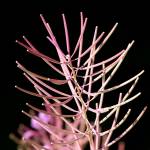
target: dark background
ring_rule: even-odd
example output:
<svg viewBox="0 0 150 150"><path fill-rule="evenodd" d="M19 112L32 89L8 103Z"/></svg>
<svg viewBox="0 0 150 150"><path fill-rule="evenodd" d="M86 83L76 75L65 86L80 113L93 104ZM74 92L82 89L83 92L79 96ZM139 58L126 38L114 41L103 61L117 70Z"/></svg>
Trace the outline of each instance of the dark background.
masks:
<svg viewBox="0 0 150 150"><path fill-rule="evenodd" d="M40 19L39 14L42 13L52 26L58 26L61 19L61 14L65 13L68 21L72 27L74 26L73 32L80 31L75 27L79 28L79 14L81 10L89 19L89 24L88 30L92 29L93 31L95 25L97 25L106 32L117 22L119 23L119 27L113 37L115 41L111 40L109 44L118 50L125 47L133 38L136 42L132 49L129 53L123 65L121 79L122 79L131 74L132 76L144 68L145 72L138 84L138 89L142 92L142 96L140 96L138 103L135 103L133 110L138 114L144 105L149 105L149 101L150 97L149 93L150 77L150 23L149 24L150 17L149 4L145 1L138 2L130 1L131 2L126 1L110 3L111 2L96 0L83 0L69 1L65 0L45 1L18 1L20 2L15 1L6 1L1 4L0 23L0 35L1 39L0 44L0 81L1 92L0 103L0 149L9 150L15 150L15 144L9 140L8 136L10 132L15 132L19 123L26 122L25 116L20 111L25 108L25 104L28 100L25 95L15 90L14 85L19 82L19 84L24 83L21 77L21 73L16 67L15 61L16 59L26 63L32 70L32 61L28 62L28 56L14 41L17 39L21 39L21 36L25 34L36 41L41 42L39 37L45 37L46 33ZM149 107L148 110L137 125L123 139L126 143L126 149L129 150L150 150L149 141L150 130L149 115Z"/></svg>

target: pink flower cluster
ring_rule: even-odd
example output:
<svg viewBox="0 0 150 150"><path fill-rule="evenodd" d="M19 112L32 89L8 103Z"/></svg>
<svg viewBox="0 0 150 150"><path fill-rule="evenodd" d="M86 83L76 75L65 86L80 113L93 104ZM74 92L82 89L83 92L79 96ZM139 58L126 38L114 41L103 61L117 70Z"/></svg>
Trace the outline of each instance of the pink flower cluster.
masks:
<svg viewBox="0 0 150 150"><path fill-rule="evenodd" d="M18 131L22 137L21 140L11 134L12 138L17 141L21 150L25 149L30 150L34 149L37 150L83 150L85 146L89 146L90 150L108 150L109 147L121 139L124 135L130 131L143 115L147 107L144 107L135 120L119 135L112 140L112 133L123 124L132 110L129 108L121 120L119 119L120 109L123 106L136 99L142 93L138 92L136 95L131 94L144 71L139 72L134 76L114 86L110 87L109 83L119 68L128 52L133 45L134 41L128 44L127 47L111 57L99 62L99 58L98 54L106 43L109 38L115 30L118 24L117 22L106 36L104 31L99 34L97 25L95 28L91 44L85 48L84 43L85 30L87 26L87 19L80 12L80 33L75 46L72 49L70 42L67 22L64 13L62 16L66 46L66 51L62 49L58 43L58 40L55 36L51 28L42 15L40 15L42 21L48 33L47 39L54 47L59 58L57 59L46 55L39 50L23 35L23 41L15 41L26 49L28 53L38 57L55 72L54 78L44 76L36 73L29 70L19 62L16 61L18 68L22 70L26 79L33 85L34 91L17 86L15 86L18 90L39 98L43 100L43 105L41 109L28 104L26 105L32 110L29 112L21 111L26 115L31 118L31 127L21 126ZM117 97L111 97L114 103L110 105L104 106L105 96L113 91L114 92L118 90ZM114 118L109 128L104 130L102 126L104 126L108 119L113 118ZM117 149L124 150L125 145L122 142ZM127 87L127 90L123 91L121 88L127 85L132 85ZM57 74L62 77L56 79ZM58 86L62 88L55 88Z"/></svg>

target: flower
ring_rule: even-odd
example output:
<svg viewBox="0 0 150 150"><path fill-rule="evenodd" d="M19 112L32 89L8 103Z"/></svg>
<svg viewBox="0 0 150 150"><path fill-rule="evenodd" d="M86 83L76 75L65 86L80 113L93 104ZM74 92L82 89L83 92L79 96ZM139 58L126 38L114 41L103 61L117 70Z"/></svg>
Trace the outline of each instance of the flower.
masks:
<svg viewBox="0 0 150 150"><path fill-rule="evenodd" d="M24 76L30 81L33 86L35 91L28 90L19 86L15 86L18 90L39 98L43 99L43 104L42 108L38 108L29 104L26 105L33 111L28 113L29 112L21 111L26 115L31 118L31 128L25 127L21 127L21 132L22 139L19 143L21 147L26 149L47 150L83 150L86 145L89 145L91 150L107 150L112 145L118 141L129 131L130 131L143 115L147 107L144 107L142 111L131 125L117 137L113 139L111 138L114 131L124 123L131 111L129 108L121 120L118 119L121 107L134 100L141 94L140 92L132 96L131 94L144 70L127 80L112 87L109 87L109 83L122 63L128 52L134 43L134 41L131 41L124 50L122 50L113 56L100 62L96 61L100 59L97 56L98 54L117 27L118 23L117 22L106 36L104 32L98 34L98 28L96 25L91 44L85 49L84 42L85 31L87 24L87 19L80 12L80 35L74 48L70 47L69 30L64 13L62 16L64 27L66 43L66 51L62 50L49 24L44 19L43 15L40 15L42 21L48 33L47 39L54 46L58 56L58 60L46 55L38 50L24 35L23 38L24 42L16 41L16 42L28 50L26 51L38 57L42 60L61 77L57 79L55 74L54 78L46 77L40 74L35 73L29 70L24 66L20 62L16 61L18 68L24 72ZM114 103L110 105L104 106L105 96L113 91L121 90L121 88L131 84L131 85L127 91L117 92L118 100L114 97ZM103 129L103 126L111 116L114 118L108 129ZM119 150L123 150L125 145L121 143L119 146ZM56 86L62 87L57 89Z"/></svg>

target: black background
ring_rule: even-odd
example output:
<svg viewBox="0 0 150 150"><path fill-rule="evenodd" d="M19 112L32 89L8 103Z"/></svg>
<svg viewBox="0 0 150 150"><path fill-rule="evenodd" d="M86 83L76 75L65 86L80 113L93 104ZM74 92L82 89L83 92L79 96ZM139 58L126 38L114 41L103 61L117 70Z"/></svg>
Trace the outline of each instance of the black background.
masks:
<svg viewBox="0 0 150 150"><path fill-rule="evenodd" d="M21 83L21 72L16 69L15 59L19 59L27 63L27 57L25 51L20 50L20 48L14 41L21 38L24 34L40 42L38 35L45 37L46 33L40 19L39 15L41 12L54 27L57 21L61 19L61 14L65 13L68 21L70 25L75 27L79 21L79 14L81 10L89 19L90 26L94 29L94 25L98 25L103 30L108 31L117 22L120 24L115 34L112 38L116 38L116 42L111 44L118 50L125 47L133 38L136 42L132 49L129 53L122 69L122 79L128 74L135 74L144 68L145 72L141 80L138 85L138 89L142 92L142 96L140 96L139 101L134 107L135 111L139 112L144 105L149 105L150 73L150 23L149 24L150 17L149 4L145 1L138 2L130 1L123 1L118 3L117 1L112 3L105 1L105 2L98 0L82 0L70 1L64 0L44 1L18 1L20 2L15 1L6 1L1 4L0 23L0 35L1 39L0 44L0 85L1 89L0 104L0 149L9 150L15 150L15 144L9 140L8 136L10 132L14 132L17 128L19 123L24 121L26 117L21 114L21 110L25 108L25 104L28 100L25 95L15 90L14 86L17 82ZM149 108L141 120L127 136L123 139L126 143L127 150L133 149L138 150L150 150L149 141L150 130L149 117ZM30 68L32 69L32 62L28 62Z"/></svg>

